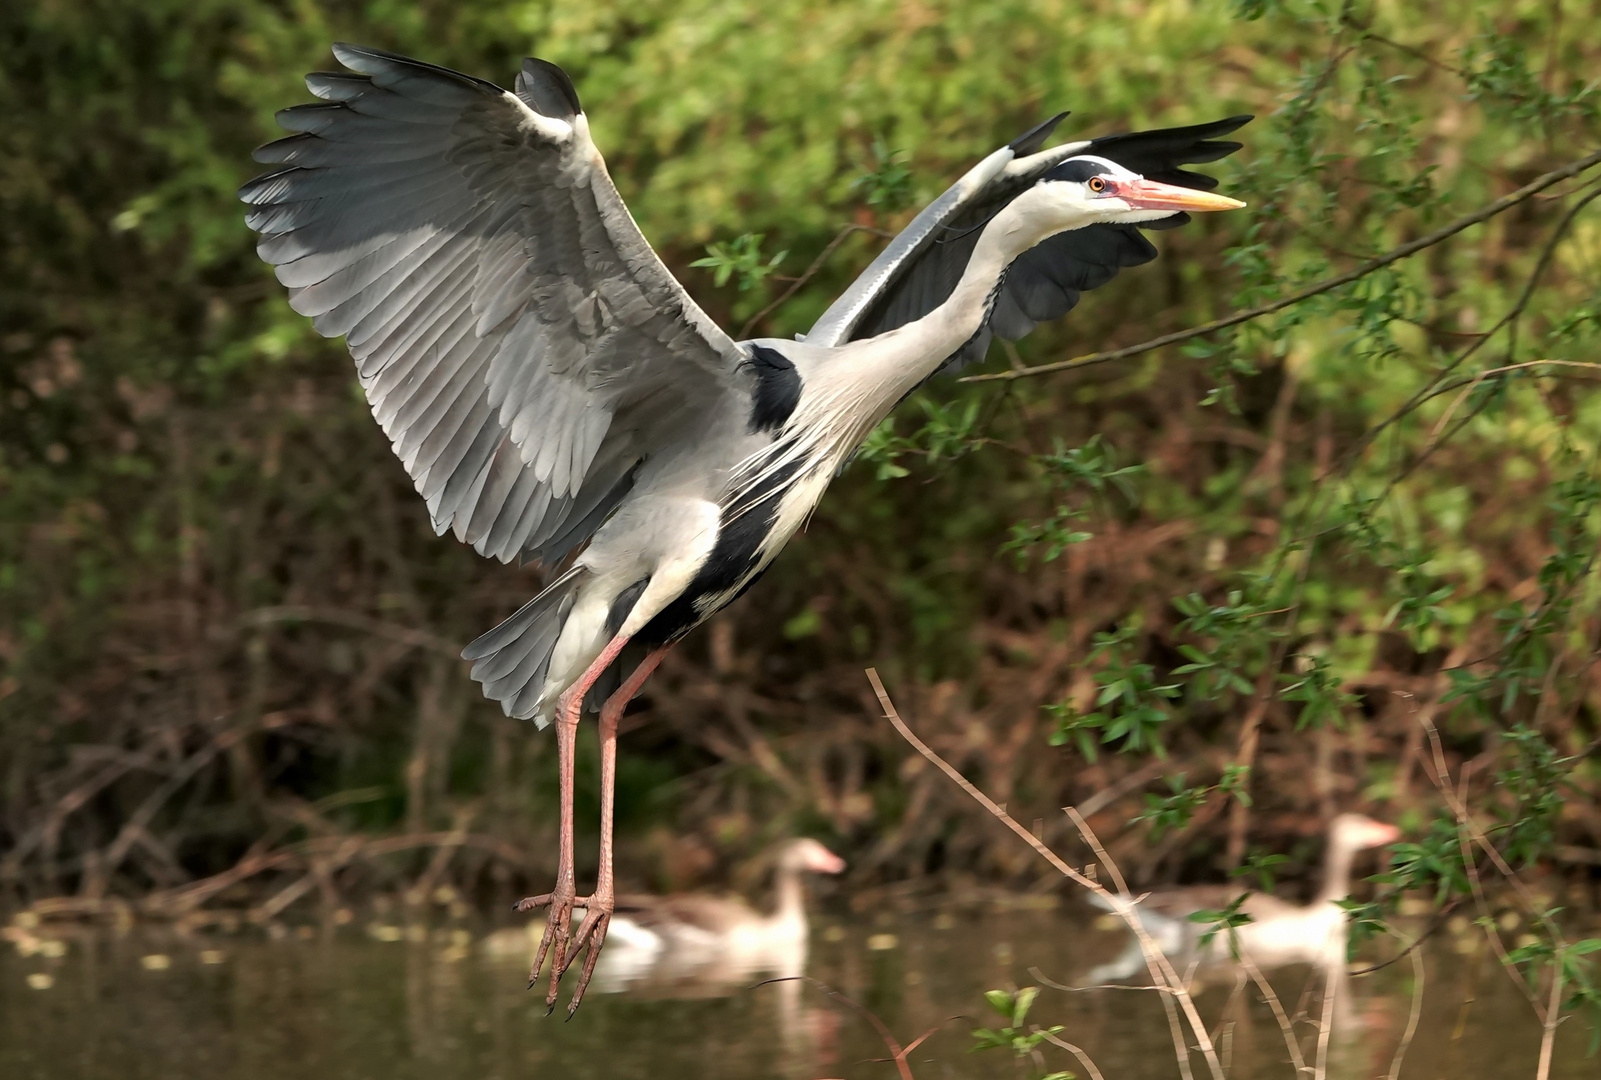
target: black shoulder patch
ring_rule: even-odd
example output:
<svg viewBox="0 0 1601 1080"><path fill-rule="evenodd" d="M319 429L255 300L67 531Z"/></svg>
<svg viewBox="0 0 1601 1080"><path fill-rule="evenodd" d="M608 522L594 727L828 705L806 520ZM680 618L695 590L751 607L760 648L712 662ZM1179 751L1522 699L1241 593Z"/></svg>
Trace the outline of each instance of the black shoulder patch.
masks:
<svg viewBox="0 0 1601 1080"><path fill-rule="evenodd" d="M1105 166L1100 163L1080 158L1070 158L1057 165L1044 174L1041 180L1084 182L1107 171Z"/></svg>
<svg viewBox="0 0 1601 1080"><path fill-rule="evenodd" d="M749 357L746 363L753 371L756 379L748 428L751 433L777 430L787 421L797 405L800 397L802 382L793 362L777 350L757 344L748 344Z"/></svg>

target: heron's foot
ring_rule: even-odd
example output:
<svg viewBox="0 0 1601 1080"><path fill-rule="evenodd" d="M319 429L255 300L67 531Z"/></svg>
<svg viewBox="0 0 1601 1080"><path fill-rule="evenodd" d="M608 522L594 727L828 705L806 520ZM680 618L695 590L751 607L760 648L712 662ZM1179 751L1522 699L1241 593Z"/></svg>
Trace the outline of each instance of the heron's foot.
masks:
<svg viewBox="0 0 1601 1080"><path fill-rule="evenodd" d="M551 893L528 897L513 906L519 912L531 911L541 907L548 907L546 926L529 972L528 988L532 989L537 982L547 954L551 957L550 977L546 1000L547 1014L554 1009L561 977L568 965L568 949L572 917L576 899L572 882L560 880Z"/></svg>
<svg viewBox="0 0 1601 1080"><path fill-rule="evenodd" d="M615 909L615 899L608 890L604 896L598 889L595 895L577 902L585 909L585 919L572 943L565 965L570 966L577 959L579 952L587 946L587 952L567 1010L567 1016L570 1020L579 1006L589 984L606 937L610 921Z"/></svg>
<svg viewBox="0 0 1601 1080"><path fill-rule="evenodd" d="M523 898L513 905L514 912L525 913L536 910L551 903L554 893L547 893Z"/></svg>

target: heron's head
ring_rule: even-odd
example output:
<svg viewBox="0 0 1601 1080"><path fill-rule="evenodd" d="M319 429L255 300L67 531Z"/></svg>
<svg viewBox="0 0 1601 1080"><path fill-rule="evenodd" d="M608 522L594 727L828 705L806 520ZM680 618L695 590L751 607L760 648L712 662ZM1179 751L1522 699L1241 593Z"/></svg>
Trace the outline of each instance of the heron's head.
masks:
<svg viewBox="0 0 1601 1080"><path fill-rule="evenodd" d="M1183 211L1215 211L1245 207L1241 201L1197 189L1149 180L1113 161L1084 154L1063 160L1037 181L1035 205L1043 212L1061 216L1067 223L1057 227L1073 228L1098 223L1138 223L1156 220Z"/></svg>

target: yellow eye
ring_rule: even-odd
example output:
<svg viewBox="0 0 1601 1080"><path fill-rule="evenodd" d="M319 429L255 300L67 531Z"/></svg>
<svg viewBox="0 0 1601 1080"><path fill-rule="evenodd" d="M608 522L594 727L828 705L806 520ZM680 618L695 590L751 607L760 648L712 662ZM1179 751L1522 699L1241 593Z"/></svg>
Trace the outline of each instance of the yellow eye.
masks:
<svg viewBox="0 0 1601 1080"><path fill-rule="evenodd" d="M1102 178L1098 176L1092 178L1087 182L1090 190L1098 193L1104 191L1106 187L1106 181Z"/></svg>

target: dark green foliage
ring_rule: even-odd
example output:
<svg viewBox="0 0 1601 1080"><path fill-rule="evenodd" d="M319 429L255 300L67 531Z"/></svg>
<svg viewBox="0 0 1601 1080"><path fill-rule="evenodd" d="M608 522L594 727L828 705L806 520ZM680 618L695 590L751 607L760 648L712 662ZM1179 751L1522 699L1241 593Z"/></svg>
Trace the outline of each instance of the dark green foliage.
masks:
<svg viewBox="0 0 1601 1080"><path fill-rule="evenodd" d="M428 871L430 838L465 831L449 875L483 898L511 895L547 874L554 795L550 743L481 702L454 653L538 587L538 573L488 565L432 530L358 394L343 347L316 337L256 258L233 190L256 170L248 156L338 37L394 48L507 83L526 52L562 63L573 75L613 174L647 234L711 312L732 329L799 284L759 330L782 337L805 328L893 230L975 160L1060 107L1075 110L1061 137L1256 111L1243 152L1209 168L1251 207L1156 236L1162 257L1095 292L1069 318L993 355L990 371L1061 361L1268 304L1419 238L1600 147L1601 17L1591 10L1424 3L1387 8L1309 0L1164 5L740 3L245 4L61 0L0 13L0 740L0 885L19 898L167 897L268 850L279 860L208 903L246 909L317 871L336 893L396 889ZM882 668L914 722L982 786L1042 819L1049 843L1069 839L1058 812L1167 757L1109 807L1108 844L1155 880L1225 874L1231 849L1258 883L1305 874L1309 860L1278 861L1332 808L1358 805L1409 826L1356 929L1383 928L1404 891L1446 907L1515 904L1474 828L1519 870L1594 843L1601 642L1601 401L1593 393L1601 330L1601 210L1591 169L1408 257L1258 318L1117 364L984 385L931 384L881 427L759 590L675 653L629 722L620 777L624 876L662 886L739 863L777 836L808 830L874 856L868 873L886 881L954 873L1021 883L1033 872L905 759L858 691L865 662ZM1563 914L1523 912L1540 943L1516 962L1593 1003L1587 942L1562 939ZM340 857L349 836L424 846Z"/></svg>

